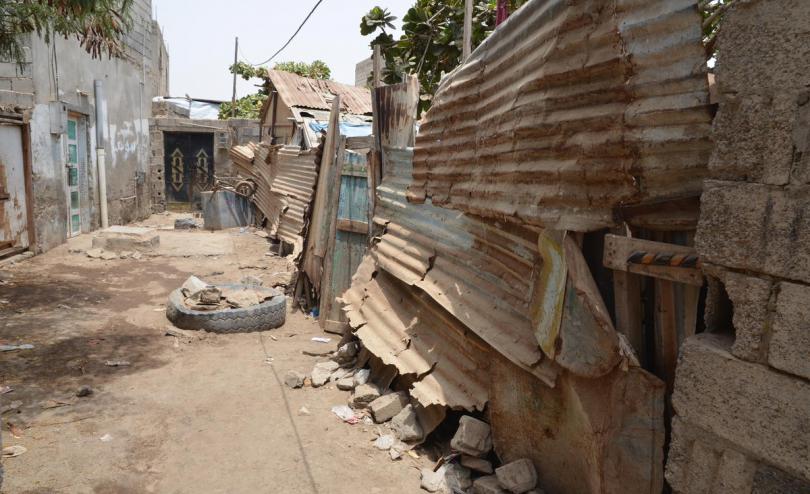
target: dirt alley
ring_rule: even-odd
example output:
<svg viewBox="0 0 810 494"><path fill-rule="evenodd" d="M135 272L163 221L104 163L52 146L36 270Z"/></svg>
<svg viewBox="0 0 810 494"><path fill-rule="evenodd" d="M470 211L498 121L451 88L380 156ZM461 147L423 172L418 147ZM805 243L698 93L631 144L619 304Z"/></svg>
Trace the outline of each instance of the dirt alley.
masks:
<svg viewBox="0 0 810 494"><path fill-rule="evenodd" d="M164 314L166 296L192 273L212 282L237 281L247 274L267 278L275 272L287 271L287 260L266 256L268 241L249 232L183 232L171 230L175 215L156 215L140 225L161 227L160 256L107 261L88 258L84 253L92 239L86 234L48 253L3 269L14 274L10 283L0 286L0 344L33 344L35 349L0 353L0 386L11 386L14 391L0 396L3 408L21 400L21 408L3 414L3 446L23 445L28 452L2 461L6 471L2 493L420 493L418 468L428 464L427 458L393 461L372 446L377 426L343 424L329 411L333 405L346 403L348 394L329 385L319 389L291 390L282 384L284 373L291 369L308 373L318 359L302 355L302 350L330 351L337 340L328 345L311 342L312 336L324 336L316 323L299 312L288 312L286 325L270 332L232 335L203 334L189 344L163 334L168 324ZM96 390L91 397L75 398L75 391L84 384ZM128 360L129 367L106 367L106 360Z"/></svg>

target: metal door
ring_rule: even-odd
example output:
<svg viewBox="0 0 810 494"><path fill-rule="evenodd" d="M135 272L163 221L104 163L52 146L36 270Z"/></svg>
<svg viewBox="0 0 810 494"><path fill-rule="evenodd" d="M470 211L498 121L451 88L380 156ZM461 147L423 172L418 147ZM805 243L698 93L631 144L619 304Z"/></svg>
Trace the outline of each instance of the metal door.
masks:
<svg viewBox="0 0 810 494"><path fill-rule="evenodd" d="M25 177L23 151L23 127L16 125L0 124L0 256L7 255L28 247L28 222L26 200Z"/></svg>
<svg viewBox="0 0 810 494"><path fill-rule="evenodd" d="M214 162L213 155L214 133L170 133L166 132L164 136L164 147L166 191L167 203L172 204L189 204L199 207L200 201L200 193L212 187L214 175Z"/></svg>
<svg viewBox="0 0 810 494"><path fill-rule="evenodd" d="M86 160L83 155L86 146L81 145L81 138L86 138L81 131L84 127L83 122L83 117L70 113L68 120L66 146L66 176L68 207L67 229L68 237L73 237L82 233L82 219L81 206L82 196L81 177L85 175Z"/></svg>

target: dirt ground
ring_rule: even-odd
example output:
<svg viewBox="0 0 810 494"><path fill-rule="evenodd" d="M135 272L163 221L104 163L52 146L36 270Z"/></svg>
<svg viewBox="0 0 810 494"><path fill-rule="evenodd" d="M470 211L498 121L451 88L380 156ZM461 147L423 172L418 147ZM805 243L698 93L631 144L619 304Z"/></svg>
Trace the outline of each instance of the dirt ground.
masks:
<svg viewBox="0 0 810 494"><path fill-rule="evenodd" d="M237 281L248 274L264 278L288 269L286 260L266 255L268 241L248 231L181 232L170 229L175 215L155 215L143 224L161 228L160 256L107 261L89 258L83 253L90 245L90 235L79 237L57 249L3 269L14 274L10 283L0 286L0 344L34 344L34 349L0 353L0 386L11 386L14 390L0 397L2 408L22 401L20 408L2 413L2 446L23 445L28 451L17 457L4 459L5 477L2 493L419 493L419 469L429 460L407 457L395 462L372 446L378 426L344 424L329 411L334 404L345 404L349 394L330 386L291 390L281 383L287 370L309 371L318 359L302 355L302 350L332 350L336 337L322 334L316 322L297 312L288 312L286 325L270 332L232 335L201 334L201 338L186 342L164 335L168 322L164 315L166 296L192 273L212 282ZM89 397L75 398L76 390L86 384L96 391ZM312 336L331 336L332 345L311 342ZM129 360L130 366L108 367L107 360Z"/></svg>

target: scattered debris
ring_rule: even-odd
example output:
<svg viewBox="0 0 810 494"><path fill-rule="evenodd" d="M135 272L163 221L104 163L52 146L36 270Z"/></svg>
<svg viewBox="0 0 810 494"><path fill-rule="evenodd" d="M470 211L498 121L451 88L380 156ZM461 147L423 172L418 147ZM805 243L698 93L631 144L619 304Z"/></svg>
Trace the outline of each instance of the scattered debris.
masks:
<svg viewBox="0 0 810 494"><path fill-rule="evenodd" d="M373 418L376 423L382 423L392 419L395 416L400 413L409 402L409 398L406 392L396 392L381 396L370 403L369 408Z"/></svg>
<svg viewBox="0 0 810 494"><path fill-rule="evenodd" d="M336 381L336 385L337 389L345 391L350 391L354 390L355 386L355 377L345 377Z"/></svg>
<svg viewBox="0 0 810 494"><path fill-rule="evenodd" d="M355 413L349 406L345 405L337 405L332 407L331 411L338 417L345 422L353 425L358 423L360 420L355 414Z"/></svg>
<svg viewBox="0 0 810 494"><path fill-rule="evenodd" d="M105 363L106 366L111 367L126 367L131 365L132 364L128 361L124 360L107 360Z"/></svg>
<svg viewBox="0 0 810 494"><path fill-rule="evenodd" d="M488 476L480 477L473 482L472 490L473 494L508 494L507 491L502 488L496 476L494 475L490 475Z"/></svg>
<svg viewBox="0 0 810 494"><path fill-rule="evenodd" d="M298 372L290 370L285 375L284 381L287 386L293 389L303 388L306 376Z"/></svg>
<svg viewBox="0 0 810 494"><path fill-rule="evenodd" d="M537 473L533 464L530 460L524 458L504 465L496 469L496 475L499 482L505 489L515 494L522 494L531 490L536 486L537 480Z"/></svg>
<svg viewBox="0 0 810 494"><path fill-rule="evenodd" d="M431 493L438 492L441 490L446 490L445 474L446 470L446 466L442 466L439 470L435 472L430 468L423 468L420 470L421 476L421 488Z"/></svg>
<svg viewBox="0 0 810 494"><path fill-rule="evenodd" d="M101 258L101 259L106 260L111 260L118 259L119 255L113 252L106 251L102 251Z"/></svg>
<svg viewBox="0 0 810 494"><path fill-rule="evenodd" d="M91 396L94 392L94 391L91 387L87 385L83 385L77 390L76 395L78 397L87 397Z"/></svg>
<svg viewBox="0 0 810 494"><path fill-rule="evenodd" d="M316 388L325 385L330 379L333 372L339 368L339 364L338 363L331 361L316 363L311 373L312 386Z"/></svg>
<svg viewBox="0 0 810 494"><path fill-rule="evenodd" d="M192 218L177 218L174 223L174 230L189 230L198 229L199 227L196 221Z"/></svg>
<svg viewBox="0 0 810 494"><path fill-rule="evenodd" d="M475 457L484 457L492 448L491 430L489 424L470 416L464 416L460 418L459 427L451 441L451 448L456 451L462 452Z"/></svg>
<svg viewBox="0 0 810 494"><path fill-rule="evenodd" d="M351 401L350 402L355 409L365 408L373 401L380 397L381 391L376 385L368 383L356 387L351 397Z"/></svg>
<svg viewBox="0 0 810 494"><path fill-rule="evenodd" d="M87 250L86 253L87 257L95 259L100 259L104 253L103 249L97 248L92 248L94 249Z"/></svg>
<svg viewBox="0 0 810 494"><path fill-rule="evenodd" d="M5 352L21 350L30 350L35 348L34 345L28 344L22 344L20 345L0 345L0 352Z"/></svg>
<svg viewBox="0 0 810 494"><path fill-rule="evenodd" d="M406 442L414 442L421 441L424 437L424 432L422 428L413 405L409 404L396 415L392 418L390 426L393 431L397 433L400 440Z"/></svg>
<svg viewBox="0 0 810 494"><path fill-rule="evenodd" d="M10 447L3 448L2 453L2 458L10 458L19 456L27 452L27 448L21 445L8 446Z"/></svg>
<svg viewBox="0 0 810 494"><path fill-rule="evenodd" d="M331 338L323 337L314 337L310 340L314 342L322 343L326 344L331 342Z"/></svg>
<svg viewBox="0 0 810 494"><path fill-rule="evenodd" d="M208 286L195 294L193 296L199 304L206 305L219 305L221 301L221 291L217 288L212 286Z"/></svg>
<svg viewBox="0 0 810 494"><path fill-rule="evenodd" d="M190 297L204 289L209 286L206 282L195 276L190 276L181 286L181 291L185 297Z"/></svg>
<svg viewBox="0 0 810 494"><path fill-rule="evenodd" d="M468 490L473 484L470 470L456 463L453 463L446 466L445 474L444 476L446 485L449 491L453 493L458 492L468 492Z"/></svg>

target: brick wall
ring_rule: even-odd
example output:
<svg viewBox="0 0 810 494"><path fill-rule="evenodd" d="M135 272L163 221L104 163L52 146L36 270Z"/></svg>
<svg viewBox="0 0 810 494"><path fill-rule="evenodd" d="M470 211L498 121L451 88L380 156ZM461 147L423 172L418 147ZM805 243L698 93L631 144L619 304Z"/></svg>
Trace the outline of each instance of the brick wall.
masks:
<svg viewBox="0 0 810 494"><path fill-rule="evenodd" d="M710 334L697 335L683 346L673 395L674 421L666 476L675 493L810 493L810 145L810 3L799 0L741 1L726 16L719 39L718 86L721 104L715 122L715 151L710 164L711 179L705 184L697 244L708 274L714 278L710 286L707 327ZM716 317L710 304L728 297L734 310L731 321Z"/></svg>

